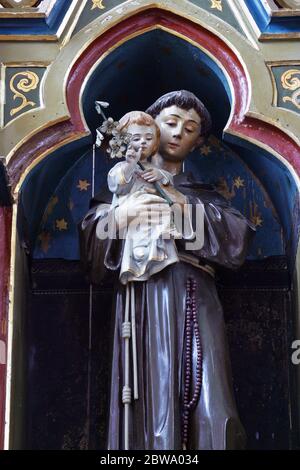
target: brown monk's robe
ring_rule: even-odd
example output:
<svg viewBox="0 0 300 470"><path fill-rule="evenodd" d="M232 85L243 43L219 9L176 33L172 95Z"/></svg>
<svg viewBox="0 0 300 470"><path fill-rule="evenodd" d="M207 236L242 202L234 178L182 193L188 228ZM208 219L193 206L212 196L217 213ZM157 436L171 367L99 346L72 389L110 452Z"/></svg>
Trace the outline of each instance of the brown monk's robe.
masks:
<svg viewBox="0 0 300 470"><path fill-rule="evenodd" d="M184 366L186 279L192 276L197 282L196 296L198 320L203 351L203 382L200 399L190 421L188 449L216 449L243 448L245 444L245 433L239 420L232 388L230 363L223 314L212 275L188 263L181 261L168 267L145 282L135 282L136 308L136 323L139 399L133 402L130 409L130 449L157 450L170 450L181 449L181 426ZM255 231L255 227L210 186L197 183L189 176L182 174L174 177L174 185L182 193L186 195L190 204L204 203L205 212L205 231L204 246L198 251L188 252L196 257L200 264L205 264L215 267L219 265L234 269L239 267L245 259L248 244ZM122 402L122 388L124 384L124 341L121 337L121 332L125 306L125 288L117 281L117 291L114 312L114 329L110 403L107 449L124 449L124 408ZM80 227L81 255L87 274L92 282L99 282L107 272L111 274L112 269L117 270L121 263L122 242L118 240L99 241L95 235L96 221L95 216L96 210L103 207L101 217L108 217L107 208L98 204L110 202L111 194L104 193L82 222ZM193 380L196 372L196 344L193 340ZM184 251L185 242L176 240L179 253ZM130 370L132 374L132 357L130 357Z"/></svg>

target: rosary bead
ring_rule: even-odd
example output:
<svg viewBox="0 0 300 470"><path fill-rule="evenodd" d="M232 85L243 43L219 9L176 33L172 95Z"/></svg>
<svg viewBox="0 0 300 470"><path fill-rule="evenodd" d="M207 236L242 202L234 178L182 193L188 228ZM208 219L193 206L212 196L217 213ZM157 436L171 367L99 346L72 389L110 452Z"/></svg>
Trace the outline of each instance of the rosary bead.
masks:
<svg viewBox="0 0 300 470"><path fill-rule="evenodd" d="M188 440L188 430L190 413L195 407L199 401L202 382L202 357L201 342L197 316L197 309L195 296L196 286L196 280L190 277L186 282L186 309L185 332L185 378L183 402L182 431L182 441L187 448ZM189 401L192 373L192 369L191 365L192 361L192 355L193 335L195 339L197 351L197 358L195 384L195 388L192 399Z"/></svg>

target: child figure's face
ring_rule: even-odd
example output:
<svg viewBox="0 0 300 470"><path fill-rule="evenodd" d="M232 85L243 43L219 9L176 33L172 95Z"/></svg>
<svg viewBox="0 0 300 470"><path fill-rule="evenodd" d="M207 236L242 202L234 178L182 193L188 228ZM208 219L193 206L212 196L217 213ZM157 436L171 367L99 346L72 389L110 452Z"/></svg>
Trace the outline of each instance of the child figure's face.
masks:
<svg viewBox="0 0 300 470"><path fill-rule="evenodd" d="M126 132L132 135L131 144L136 152L142 147L142 151L140 161L145 160L154 154L157 144L157 131L155 126L148 126L136 124L130 124L127 128Z"/></svg>

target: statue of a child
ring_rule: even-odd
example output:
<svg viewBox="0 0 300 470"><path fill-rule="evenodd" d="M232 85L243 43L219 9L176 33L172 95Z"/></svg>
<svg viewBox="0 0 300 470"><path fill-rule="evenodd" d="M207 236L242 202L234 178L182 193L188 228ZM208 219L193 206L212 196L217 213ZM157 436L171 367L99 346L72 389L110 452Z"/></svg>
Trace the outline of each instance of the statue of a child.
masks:
<svg viewBox="0 0 300 470"><path fill-rule="evenodd" d="M151 157L157 153L160 142L160 130L152 117L144 112L134 111L126 114L119 122L118 131L129 134L131 138L125 157L125 161L117 163L110 171L108 175L108 187L114 195L112 205L121 207L128 200L128 196L135 193L136 198L142 197L144 203L150 187L155 191L154 183L158 182L168 194L168 188L173 185L173 177L168 171L155 167L151 162ZM161 214L149 212L148 216L141 219L139 214L130 214L134 216L126 230L124 247L120 272L120 281L124 284L131 281L144 281L171 264L178 262L179 260L174 238L180 238L180 234L176 229L172 219L172 212L166 200L157 195L161 200L162 208ZM142 168L138 165L142 162Z"/></svg>

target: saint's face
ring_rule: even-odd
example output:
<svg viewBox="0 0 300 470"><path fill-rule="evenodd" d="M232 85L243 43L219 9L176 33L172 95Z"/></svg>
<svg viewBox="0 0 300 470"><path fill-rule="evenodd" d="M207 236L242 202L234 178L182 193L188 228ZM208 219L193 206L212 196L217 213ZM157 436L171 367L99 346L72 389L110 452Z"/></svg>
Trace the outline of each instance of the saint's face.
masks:
<svg viewBox="0 0 300 470"><path fill-rule="evenodd" d="M141 160L145 160L154 153L157 143L157 134L155 126L148 126L136 124L130 124L127 128L127 133L132 134L131 143L132 146L137 152L141 147L142 151L141 156Z"/></svg>
<svg viewBox="0 0 300 470"><path fill-rule="evenodd" d="M197 112L193 109L185 110L175 105L163 109L155 119L161 131L160 146L159 151L163 158L170 161L183 161L192 150L201 142L202 138L199 136L201 128L201 119Z"/></svg>

